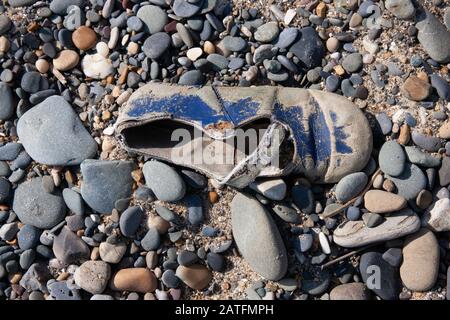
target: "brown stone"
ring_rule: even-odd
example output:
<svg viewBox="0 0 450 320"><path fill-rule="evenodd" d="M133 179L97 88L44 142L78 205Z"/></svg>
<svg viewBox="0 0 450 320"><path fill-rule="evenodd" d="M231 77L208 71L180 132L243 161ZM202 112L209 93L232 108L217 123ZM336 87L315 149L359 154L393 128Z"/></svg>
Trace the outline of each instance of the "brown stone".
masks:
<svg viewBox="0 0 450 320"><path fill-rule="evenodd" d="M400 276L403 283L408 289L415 291L426 291L431 289L434 285L437 279L439 271L440 250L437 240L432 231L424 228L406 238L403 249L403 262L400 268Z"/></svg>
<svg viewBox="0 0 450 320"><path fill-rule="evenodd" d="M57 58L53 59L53 65L57 70L62 71L67 71L76 67L79 61L79 54L72 50L62 50L59 54Z"/></svg>
<svg viewBox="0 0 450 320"><path fill-rule="evenodd" d="M181 279L186 285L193 289L197 290L201 290L208 286L209 283L212 279L212 274L207 268L202 265L192 265L188 267L184 266L179 266L176 271L177 277Z"/></svg>
<svg viewBox="0 0 450 320"><path fill-rule="evenodd" d="M428 208L431 204L433 200L433 197L430 191L423 189L418 195L416 199L416 204L420 209L424 209Z"/></svg>
<svg viewBox="0 0 450 320"><path fill-rule="evenodd" d="M383 183L383 185L382 186L385 191L390 192L394 192L396 188L395 189L395 185L392 180L388 179L386 179Z"/></svg>
<svg viewBox="0 0 450 320"><path fill-rule="evenodd" d="M444 139L450 139L450 121L447 121L440 127L438 132L439 136L440 137Z"/></svg>
<svg viewBox="0 0 450 320"><path fill-rule="evenodd" d="M157 280L153 272L146 268L129 268L120 270L112 277L110 284L110 289L117 291L127 291L143 293L152 292L157 288Z"/></svg>
<svg viewBox="0 0 450 320"><path fill-rule="evenodd" d="M320 2L317 6L316 9L316 13L319 17L324 18L326 17L327 10L327 6L326 5L324 2Z"/></svg>
<svg viewBox="0 0 450 320"><path fill-rule="evenodd" d="M332 289L330 293L330 300L370 300L370 292L364 284L360 282L358 283L348 283L339 285Z"/></svg>
<svg viewBox="0 0 450 320"><path fill-rule="evenodd" d="M396 194L395 194L380 190L370 190L365 194L364 198L365 208L371 212L376 213L385 213L394 212L402 209L406 207L407 203L406 199Z"/></svg>
<svg viewBox="0 0 450 320"><path fill-rule="evenodd" d="M160 234L164 234L167 233L167 232L170 227L170 223L159 216L150 216L148 220L148 226L150 227L154 227Z"/></svg>
<svg viewBox="0 0 450 320"><path fill-rule="evenodd" d="M409 143L411 134L410 132L410 128L407 124L403 124L400 128L400 132L397 141L399 144L406 145Z"/></svg>
<svg viewBox="0 0 450 320"><path fill-rule="evenodd" d="M421 101L427 98L429 95L431 91L431 86L428 82L421 79L415 76L410 76L405 82L402 87L402 91L406 98L407 98L414 101Z"/></svg>
<svg viewBox="0 0 450 320"><path fill-rule="evenodd" d="M95 31L90 28L86 26L82 26L78 28L72 33L72 40L74 44L78 49L82 50L86 50L90 49L95 46L97 38L96 35Z"/></svg>
<svg viewBox="0 0 450 320"><path fill-rule="evenodd" d="M213 191L210 191L208 194L209 202L213 204L213 203L217 203L218 201L218 197L219 199L217 192Z"/></svg>

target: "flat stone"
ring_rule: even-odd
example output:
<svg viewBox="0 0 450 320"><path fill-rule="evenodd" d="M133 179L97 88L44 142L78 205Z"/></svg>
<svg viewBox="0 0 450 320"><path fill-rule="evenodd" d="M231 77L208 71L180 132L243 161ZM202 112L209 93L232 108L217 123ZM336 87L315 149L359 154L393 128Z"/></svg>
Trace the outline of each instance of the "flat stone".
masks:
<svg viewBox="0 0 450 320"><path fill-rule="evenodd" d="M402 196L408 200L415 200L417 196L422 189L426 188L427 182L426 177L420 168L413 164L407 163L404 170L401 175L397 177L387 176L394 184L396 186L398 195Z"/></svg>
<svg viewBox="0 0 450 320"><path fill-rule="evenodd" d="M378 160L379 158L379 165L381 170L385 173L392 176L399 176L403 171L405 167L406 160L405 153L399 143L395 141L388 141L383 144L380 150Z"/></svg>
<svg viewBox="0 0 450 320"><path fill-rule="evenodd" d="M151 5L145 5L140 7L137 13L137 17L141 19L146 26L146 30L151 34L155 34L155 33L163 31L164 27L168 22L168 18L167 14L164 10L157 6Z"/></svg>
<svg viewBox="0 0 450 320"><path fill-rule="evenodd" d="M19 138L28 154L37 162L42 164L62 166L71 165L78 165L84 160L95 156L97 149L97 145L95 141L84 127L79 118L70 105L60 96L52 96L32 108L19 118L17 126L17 131Z"/></svg>
<svg viewBox="0 0 450 320"><path fill-rule="evenodd" d="M421 79L417 77L412 75L405 81L402 87L402 91L406 98L415 101L421 101L426 99L430 95L431 91L431 86L428 82Z"/></svg>
<svg viewBox="0 0 450 320"><path fill-rule="evenodd" d="M369 228L364 225L363 221L347 221L338 226L334 232L333 238L335 243L340 246L348 248L352 248L359 247L370 244L380 242L396 239L415 232L420 228L420 219L414 212L408 209L404 209L400 211L392 214L385 217L385 221L376 227L373 228Z"/></svg>
<svg viewBox="0 0 450 320"><path fill-rule="evenodd" d="M256 64L258 64L262 62L266 59L271 59L275 54L273 50L273 45L269 44L262 44L264 45L260 45L255 51L253 57L253 62Z"/></svg>
<svg viewBox="0 0 450 320"><path fill-rule="evenodd" d="M157 32L146 39L143 45L142 44L142 49L146 56L152 59L157 59L163 55L165 51L170 47L171 39L169 35L163 32Z"/></svg>
<svg viewBox="0 0 450 320"><path fill-rule="evenodd" d="M272 180L260 181L251 183L249 186L252 189L258 192L267 198L273 200L283 200L286 195L287 187L285 182L281 179L274 179Z"/></svg>
<svg viewBox="0 0 450 320"><path fill-rule="evenodd" d="M81 300L81 296L79 290L74 288L73 289L71 285L70 288L67 281L54 281L50 283L49 283L47 287L51 298L53 299L51 300Z"/></svg>
<svg viewBox="0 0 450 320"><path fill-rule="evenodd" d="M131 197L133 181L131 174L135 164L131 161L115 161L93 160L86 160L80 166L83 178L81 186L81 195L86 203L94 210L100 213L107 214L111 213L115 206L116 201Z"/></svg>
<svg viewBox="0 0 450 320"><path fill-rule="evenodd" d="M407 288L413 291L426 291L432 289L437 279L439 271L439 266L440 252L437 240L432 231L425 229L421 229L420 231L407 237L404 244L403 251L403 262L400 268L400 276L403 283Z"/></svg>
<svg viewBox="0 0 450 320"><path fill-rule="evenodd" d="M63 227L58 235L54 237L53 244L53 252L58 260L65 264L71 264L83 261L84 260L88 260L90 255L90 250L86 243L77 236L74 232L70 231L67 227Z"/></svg>
<svg viewBox="0 0 450 320"><path fill-rule="evenodd" d="M130 237L134 236L139 227L139 226L144 215L144 213L141 208L137 206L132 206L134 207L130 207L123 212L120 217L119 224L122 235L127 236L125 237Z"/></svg>
<svg viewBox="0 0 450 320"><path fill-rule="evenodd" d="M126 243L111 244L107 242L102 242L99 246L99 254L101 259L106 262L114 264L119 263L124 255L127 249Z"/></svg>
<svg viewBox="0 0 450 320"><path fill-rule="evenodd" d="M422 225L428 227L432 230L436 232L441 232L450 231L450 198L444 198L436 201L433 206L432 209L427 212L423 215L422 221Z"/></svg>
<svg viewBox="0 0 450 320"><path fill-rule="evenodd" d="M298 35L298 29L296 28L287 28L282 30L278 37L278 39L276 43L275 42L275 46L281 49L285 49L289 47L296 39Z"/></svg>
<svg viewBox="0 0 450 320"><path fill-rule="evenodd" d="M196 264L190 266L186 266L180 265L176 270L176 276L182 280L186 285L195 290L202 290L208 286L212 279L212 273L207 268L202 265Z"/></svg>
<svg viewBox="0 0 450 320"><path fill-rule="evenodd" d="M186 190L186 186L184 181L176 170L164 163L156 161L147 161L142 170L145 178L146 184L154 193L159 200L172 202L173 201L178 201L184 197Z"/></svg>
<svg viewBox="0 0 450 320"><path fill-rule="evenodd" d="M434 60L440 63L448 63L450 60L450 32L446 28L434 15L429 12L425 10L423 14L418 18L416 25L418 32L417 38L429 56Z"/></svg>
<svg viewBox="0 0 450 320"><path fill-rule="evenodd" d="M223 46L228 50L235 52L239 52L244 50L247 46L247 43L243 38L239 37L226 36L222 41Z"/></svg>
<svg viewBox="0 0 450 320"><path fill-rule="evenodd" d="M385 3L386 8L395 16L400 19L404 20L409 19L413 17L415 13L415 9L411 1L409 0L386 0Z"/></svg>
<svg viewBox="0 0 450 320"><path fill-rule="evenodd" d="M200 0L196 2L190 2L186 0L175 0L172 5L172 8L175 14L176 15L183 18L188 18L193 16L199 12L202 8L204 0Z"/></svg>
<svg viewBox="0 0 450 320"><path fill-rule="evenodd" d="M110 265L102 261L86 261L75 271L74 278L75 283L84 290L92 294L99 294L103 292L106 288L109 280L111 276L111 270Z"/></svg>
<svg viewBox="0 0 450 320"><path fill-rule="evenodd" d="M255 40L263 43L267 43L272 41L278 36L279 32L278 23L276 22L268 22L258 27L254 34L254 36Z"/></svg>
<svg viewBox="0 0 450 320"><path fill-rule="evenodd" d="M274 280L279 280L284 276L287 270L287 253L279 232L274 222L264 207L255 199L243 194L239 193L234 198L231 205L232 219L232 228L234 239L245 260L255 272L267 279Z"/></svg>
<svg viewBox="0 0 450 320"><path fill-rule="evenodd" d="M368 178L366 174L362 172L357 172L348 175L341 179L336 186L336 196L337 200L344 203L357 196L364 189L368 182Z"/></svg>
<svg viewBox="0 0 450 320"><path fill-rule="evenodd" d="M337 286L331 290L330 295L330 300L370 300L370 292L364 284L365 283L348 283L342 284Z"/></svg>
<svg viewBox="0 0 450 320"><path fill-rule="evenodd" d="M181 75L180 80L179 78L178 84L183 85L200 85L204 83L204 77L201 71L197 70L189 70Z"/></svg>
<svg viewBox="0 0 450 320"><path fill-rule="evenodd" d="M110 288L115 291L125 291L136 292L141 293L154 292L157 287L157 280L153 272L146 268L126 268L118 271L112 278L110 282Z"/></svg>
<svg viewBox="0 0 450 320"><path fill-rule="evenodd" d="M441 162L441 158L437 156L434 156L426 152L421 151L419 148L412 146L406 146L405 149L406 156L409 162L420 166L429 168L432 167L436 167L440 166Z"/></svg>
<svg viewBox="0 0 450 320"><path fill-rule="evenodd" d="M398 274L398 269L393 267L382 258L382 254L378 252L367 252L361 255L360 264L359 268L361 273L362 278L368 287L370 289L383 300L397 300L401 287ZM374 279L376 275L379 282ZM379 286L374 286L375 283Z"/></svg>
<svg viewBox="0 0 450 320"><path fill-rule="evenodd" d="M376 213L388 213L401 210L407 206L407 202L406 199L396 194L395 194L380 190L369 190L364 196L364 202L365 208L371 212Z"/></svg>
<svg viewBox="0 0 450 320"><path fill-rule="evenodd" d="M83 215L85 211L83 199L82 200L81 194L71 189L67 188L65 188L62 193L66 206L73 212L78 215Z"/></svg>
<svg viewBox="0 0 450 320"><path fill-rule="evenodd" d="M6 120L10 118L14 115L15 110L15 106L13 98L11 89L6 83L2 82L0 82L0 100L2 101L2 105L0 109L0 120Z"/></svg>
<svg viewBox="0 0 450 320"><path fill-rule="evenodd" d="M316 31L311 27L307 27L300 29L300 37L291 47L289 51L293 53L308 69L321 65L322 58L325 56L325 49L323 44Z"/></svg>
<svg viewBox="0 0 450 320"><path fill-rule="evenodd" d="M42 229L51 228L63 220L66 212L66 207L60 191L57 188L53 194L47 193L42 186L42 178L38 177L22 183L17 188L14 195L13 209L22 223L31 225Z"/></svg>
<svg viewBox="0 0 450 320"><path fill-rule="evenodd" d="M158 249L160 245L161 242L159 233L157 229L153 227L151 228L149 228L149 229L144 237L141 241L141 245L144 250L149 251L153 251Z"/></svg>
<svg viewBox="0 0 450 320"><path fill-rule="evenodd" d="M412 139L415 144L421 148L427 151L433 152L437 152L441 147L441 142L439 138L434 136L430 136L422 133L418 131L413 131L411 134Z"/></svg>

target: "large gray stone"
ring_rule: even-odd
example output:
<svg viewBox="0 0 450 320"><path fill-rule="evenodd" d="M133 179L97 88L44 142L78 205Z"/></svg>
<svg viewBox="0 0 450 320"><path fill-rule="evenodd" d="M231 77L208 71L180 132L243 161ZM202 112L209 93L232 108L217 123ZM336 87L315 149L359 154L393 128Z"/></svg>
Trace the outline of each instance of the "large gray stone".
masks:
<svg viewBox="0 0 450 320"><path fill-rule="evenodd" d="M48 193L44 188L42 184L42 178L38 177L20 184L15 191L13 203L13 209L23 224L29 224L38 228L44 229L53 227L58 223L63 220L66 212L66 207L63 198L59 189L55 189L53 193Z"/></svg>
<svg viewBox="0 0 450 320"><path fill-rule="evenodd" d="M446 28L434 15L429 12L425 10L419 17L418 21L416 26L419 31L417 37L419 41L429 56L436 61L442 63L446 63L450 61L450 32Z"/></svg>
<svg viewBox="0 0 450 320"><path fill-rule="evenodd" d="M286 274L288 263L286 249L276 225L267 211L258 201L251 197L242 193L238 193L231 202L232 222L232 230L234 239L243 257L253 270L265 278L271 280L279 280Z"/></svg>
<svg viewBox="0 0 450 320"><path fill-rule="evenodd" d="M164 27L168 21L168 17L165 11L160 8L160 7L152 5L145 5L140 8L137 13L137 17L143 21L146 26L149 33L152 34L162 31Z"/></svg>
<svg viewBox="0 0 450 320"><path fill-rule="evenodd" d="M370 228L364 225L363 220L353 221L347 221L338 226L334 232L333 238L335 243L340 246L348 248L358 247L379 242L384 242L389 240L396 239L415 232L420 228L421 223L419 218L411 209L404 209L385 217L385 221L378 226Z"/></svg>
<svg viewBox="0 0 450 320"><path fill-rule="evenodd" d="M81 185L81 194L83 199L91 208L100 213L106 214L111 213L114 208L117 200L124 199L131 197L133 180L131 174L135 164L131 161L114 161L92 160L85 160L81 165L81 170L83 177L83 181Z"/></svg>
<svg viewBox="0 0 450 320"><path fill-rule="evenodd" d="M67 101L59 96L51 96L25 113L19 120L17 126L17 131L19 138L28 154L37 162L42 164L63 166L68 165L78 165L84 160L95 156L97 149L97 145L95 141L84 127L79 118Z"/></svg>

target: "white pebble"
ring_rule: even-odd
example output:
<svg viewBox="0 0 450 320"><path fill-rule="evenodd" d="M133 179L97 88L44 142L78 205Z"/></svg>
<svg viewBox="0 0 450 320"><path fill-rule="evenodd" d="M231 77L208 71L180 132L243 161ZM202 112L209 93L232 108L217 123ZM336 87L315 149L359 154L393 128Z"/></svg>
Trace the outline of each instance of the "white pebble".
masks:
<svg viewBox="0 0 450 320"><path fill-rule="evenodd" d="M104 57L107 57L109 53L109 49L108 45L104 42L99 42L98 44L97 42L96 48L97 52Z"/></svg>
<svg viewBox="0 0 450 320"><path fill-rule="evenodd" d="M109 49L113 49L116 46L119 39L119 28L117 27L115 27L111 29L110 38L108 45Z"/></svg>
<svg viewBox="0 0 450 320"><path fill-rule="evenodd" d="M322 251L326 254L330 254L331 252L330 246L326 235L322 232L320 232L319 235L319 240Z"/></svg>
<svg viewBox="0 0 450 320"><path fill-rule="evenodd" d="M284 23L285 25L289 25L292 21L296 15L296 10L292 9L288 9L285 15L284 19Z"/></svg>
<svg viewBox="0 0 450 320"><path fill-rule="evenodd" d="M108 127L103 130L103 134L106 135L110 136L114 134L115 128L112 126L110 126Z"/></svg>

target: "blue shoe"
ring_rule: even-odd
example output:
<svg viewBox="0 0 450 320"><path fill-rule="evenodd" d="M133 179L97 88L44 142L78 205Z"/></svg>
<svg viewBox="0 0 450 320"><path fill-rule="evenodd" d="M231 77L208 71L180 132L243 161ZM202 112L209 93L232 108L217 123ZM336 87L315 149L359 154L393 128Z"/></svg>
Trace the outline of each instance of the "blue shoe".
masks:
<svg viewBox="0 0 450 320"><path fill-rule="evenodd" d="M368 162L372 149L372 134L368 121L360 110L344 97L334 94L315 90L266 86L254 87L210 87L181 86L151 82L135 91L120 112L116 125L117 135L123 146L129 152L148 156L194 169L225 184L241 188L246 186L258 177L271 177L297 173L303 174L313 183L333 183L350 173L362 170ZM239 140L244 133L260 131L256 144L249 143L239 149ZM233 161L213 161L218 158L226 158ZM188 132L192 138L187 140L183 132Z"/></svg>

